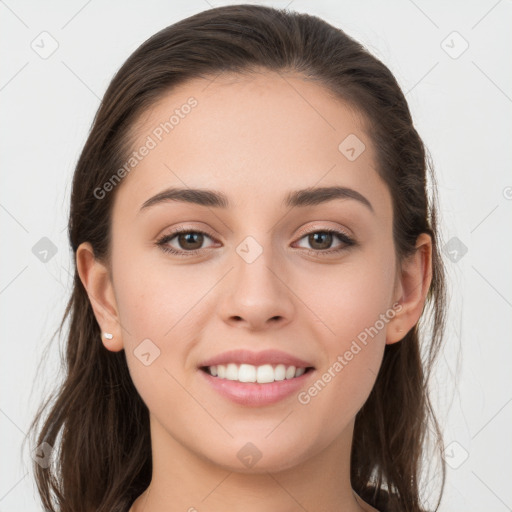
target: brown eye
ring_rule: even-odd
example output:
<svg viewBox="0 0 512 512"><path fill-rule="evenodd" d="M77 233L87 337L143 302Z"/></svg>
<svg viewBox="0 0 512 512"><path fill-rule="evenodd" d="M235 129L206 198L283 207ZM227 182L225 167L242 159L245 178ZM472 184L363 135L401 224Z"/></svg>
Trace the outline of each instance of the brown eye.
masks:
<svg viewBox="0 0 512 512"><path fill-rule="evenodd" d="M326 256L336 254L341 252L357 243L342 231L327 229L325 230L318 230L304 235L300 240L306 239L309 247L304 247L308 252L315 255ZM332 248L333 241L337 239L340 242L337 247Z"/></svg>
<svg viewBox="0 0 512 512"><path fill-rule="evenodd" d="M180 248L185 249L193 250L201 248L204 238L203 234L198 232L188 232L186 233L181 233L177 235L177 240Z"/></svg>
<svg viewBox="0 0 512 512"><path fill-rule="evenodd" d="M209 247L202 247L206 239L214 240L213 238L206 233L200 231L181 229L167 235L165 235L155 243L164 251L173 254L187 256L198 254L202 249L206 249Z"/></svg>
<svg viewBox="0 0 512 512"><path fill-rule="evenodd" d="M326 232L316 232L308 235L308 240L312 248L315 249L322 250L329 249L332 243L333 239L332 233Z"/></svg>

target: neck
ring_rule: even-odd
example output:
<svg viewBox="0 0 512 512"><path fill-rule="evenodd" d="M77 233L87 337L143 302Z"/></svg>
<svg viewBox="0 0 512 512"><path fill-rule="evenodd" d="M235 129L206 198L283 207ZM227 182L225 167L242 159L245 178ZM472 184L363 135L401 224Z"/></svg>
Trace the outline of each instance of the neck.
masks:
<svg viewBox="0 0 512 512"><path fill-rule="evenodd" d="M350 453L353 430L353 421L338 439L301 463L290 468L277 471L261 469L243 473L221 467L189 450L172 437L155 419L151 416L151 431L153 466L152 480L150 486L134 503L129 512L198 512L205 510L212 512L260 512L264 510L278 510L284 512L294 512L298 510L323 510L331 512L346 512L377 511L359 498L352 489L350 483Z"/></svg>

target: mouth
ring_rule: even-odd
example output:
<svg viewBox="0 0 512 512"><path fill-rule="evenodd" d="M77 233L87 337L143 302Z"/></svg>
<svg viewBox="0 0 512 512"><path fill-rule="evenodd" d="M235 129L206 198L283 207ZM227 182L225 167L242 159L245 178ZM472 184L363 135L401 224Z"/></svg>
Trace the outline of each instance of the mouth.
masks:
<svg viewBox="0 0 512 512"><path fill-rule="evenodd" d="M217 379L233 381L237 381L243 383L251 383L266 384L298 378L305 374L315 369L311 366L298 366L282 364L265 364L257 366L249 364L244 364L229 363L207 366L201 366L200 370Z"/></svg>
<svg viewBox="0 0 512 512"><path fill-rule="evenodd" d="M268 406L289 398L307 384L315 373L315 368L309 361L299 358L292 354L273 349L269 349L257 352L245 349L238 349L222 353L201 362L198 367L199 374L205 377L203 382L222 397L236 404L251 407L261 407Z"/></svg>
<svg viewBox="0 0 512 512"><path fill-rule="evenodd" d="M298 367L281 364L274 365L266 364L258 366L243 364L228 363L219 365L204 366L199 369L199 374L204 376L204 381L211 389L230 402L247 407L263 407L278 403L298 393L308 384L315 374L315 369L311 367Z"/></svg>

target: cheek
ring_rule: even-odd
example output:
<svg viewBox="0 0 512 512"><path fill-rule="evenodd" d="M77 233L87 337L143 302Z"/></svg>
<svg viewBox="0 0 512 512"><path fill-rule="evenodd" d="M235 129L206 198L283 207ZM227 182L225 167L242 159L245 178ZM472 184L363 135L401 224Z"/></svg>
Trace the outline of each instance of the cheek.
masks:
<svg viewBox="0 0 512 512"><path fill-rule="evenodd" d="M383 324L378 320L388 311L393 290L394 274L390 270L394 264L393 258L383 253L377 253L369 251L361 251L353 256L347 263L336 266L327 267L316 273L314 280L309 280L308 289L304 289L302 293L307 299L307 303L313 313L324 327L322 339L326 341L331 351L337 349L342 349L348 345L361 334L360 338L364 339L364 333L376 324L379 336L384 337L387 323ZM373 338L379 337L372 328Z"/></svg>
<svg viewBox="0 0 512 512"><path fill-rule="evenodd" d="M332 427L335 431L361 408L371 391L380 367L385 346L386 330L395 313L389 304L395 276L388 270L394 266L393 258L387 257L383 254L370 254L351 261L350 265L340 265L338 272L317 276L309 297L316 313L322 320L315 334L321 341L327 357L324 365L318 369L317 378L312 384L299 398L299 403L319 412L319 417L329 416L332 420Z"/></svg>
<svg viewBox="0 0 512 512"><path fill-rule="evenodd" d="M174 397L181 396L181 389L177 380L186 386L192 362L189 355L198 337L198 325L204 320L204 310L211 307L211 298L208 293L215 283L215 277L209 273L185 272L183 266L162 264L162 258L156 263L153 251L138 251L132 248L129 259L121 256L129 249L120 244L112 256L118 313L123 328L122 333L127 362L134 384L149 407L151 403L158 404L160 399L169 402L169 396ZM202 321L198 318L203 313ZM173 374L177 381L172 378Z"/></svg>
<svg viewBox="0 0 512 512"><path fill-rule="evenodd" d="M152 414L165 416L169 410L180 410L186 412L187 407L193 407L185 390L189 386L184 376L184 370L188 364L187 357L194 340L193 304L198 301L194 297L204 291L204 287L187 288L186 283L180 281L179 273L174 270L167 273L162 268L147 264L143 257L138 258L133 253L129 261L118 261L114 278L116 285L116 295L119 317L123 327L122 336L127 363L133 383L142 399ZM173 420L176 425L182 421L181 416Z"/></svg>
<svg viewBox="0 0 512 512"><path fill-rule="evenodd" d="M179 332L181 338L184 330L193 321L195 306L207 293L212 284L208 274L186 271L184 266L166 264L158 254L155 259L155 250L132 251L129 260L121 257L113 258L115 273L114 278L119 316L128 333L123 333L131 343L136 343L145 338L154 339L157 344L167 343ZM120 245L118 255L123 255L123 249Z"/></svg>

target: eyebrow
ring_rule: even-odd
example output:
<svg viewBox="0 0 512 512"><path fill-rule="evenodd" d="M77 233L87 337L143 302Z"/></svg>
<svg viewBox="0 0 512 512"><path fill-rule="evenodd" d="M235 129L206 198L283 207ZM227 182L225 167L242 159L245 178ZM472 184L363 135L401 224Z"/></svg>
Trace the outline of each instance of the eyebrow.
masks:
<svg viewBox="0 0 512 512"><path fill-rule="evenodd" d="M351 199L357 201L367 207L370 211L374 213L373 207L369 200L360 193L350 188L338 186L332 186L330 187L308 188L289 192L283 201L283 206L287 208L305 207L317 205L337 199ZM177 188L168 188L145 201L140 210L141 211L154 205L171 201L190 203L208 207L212 207L226 209L230 207L230 202L227 196L223 193L218 191L205 189Z"/></svg>

